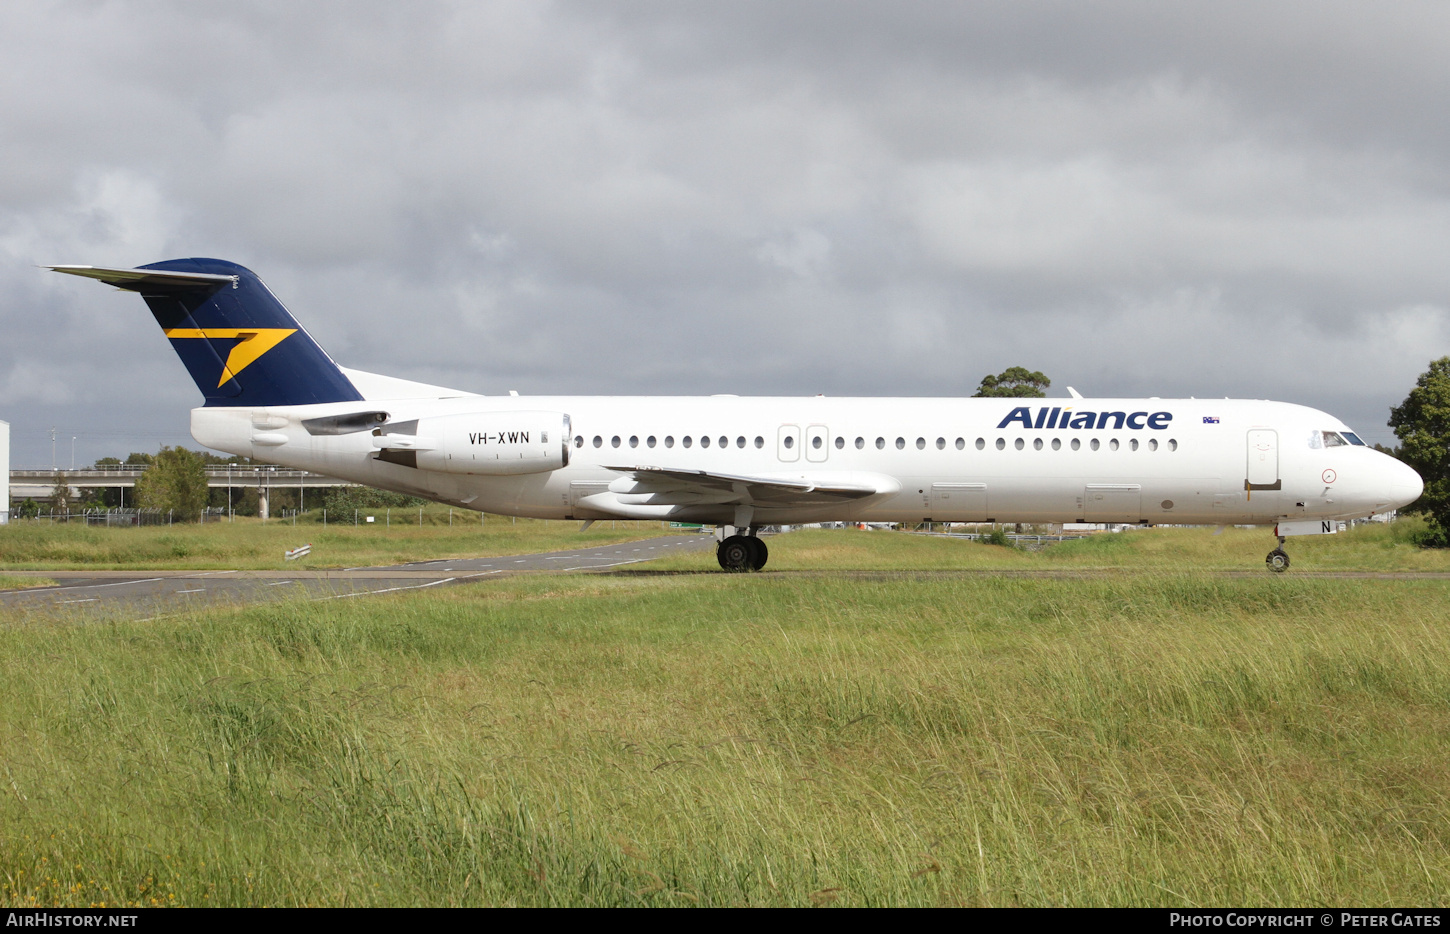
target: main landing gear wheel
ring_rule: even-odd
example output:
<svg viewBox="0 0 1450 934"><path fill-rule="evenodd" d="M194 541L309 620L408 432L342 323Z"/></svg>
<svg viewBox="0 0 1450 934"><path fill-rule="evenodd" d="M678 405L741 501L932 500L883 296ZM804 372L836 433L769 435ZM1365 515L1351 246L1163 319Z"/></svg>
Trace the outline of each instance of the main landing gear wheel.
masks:
<svg viewBox="0 0 1450 934"><path fill-rule="evenodd" d="M753 536L746 539L752 545L751 569L755 571L761 570L765 565L768 559L768 550L766 544L762 539Z"/></svg>
<svg viewBox="0 0 1450 934"><path fill-rule="evenodd" d="M1267 555L1266 560L1266 565L1268 569L1276 572L1281 573L1287 570L1290 564L1290 559L1287 553L1280 548L1276 548Z"/></svg>
<svg viewBox="0 0 1450 934"><path fill-rule="evenodd" d="M762 569L768 558L768 550L761 540L752 536L733 535L728 537L717 546L717 560L723 570L734 572L741 572Z"/></svg>

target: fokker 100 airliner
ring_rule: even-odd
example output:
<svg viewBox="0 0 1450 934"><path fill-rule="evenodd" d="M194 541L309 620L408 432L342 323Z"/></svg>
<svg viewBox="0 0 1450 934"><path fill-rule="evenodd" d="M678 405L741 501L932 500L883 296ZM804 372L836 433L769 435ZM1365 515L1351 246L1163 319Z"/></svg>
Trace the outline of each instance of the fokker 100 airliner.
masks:
<svg viewBox="0 0 1450 934"><path fill-rule="evenodd" d="M717 524L723 530L716 557L726 571L759 570L768 553L757 533L762 525L827 521L1196 524L1273 524L1279 543L1266 560L1272 570L1286 570L1285 536L1334 532L1339 521L1397 509L1419 498L1423 481L1411 468L1368 447L1338 419L1309 407L1272 401L1130 399L864 398L484 396L340 367L321 349L253 272L229 261L191 257L134 268L51 266L57 272L89 277L141 295L206 399L192 414L191 435L204 446L475 510L537 518L591 520L618 518Z"/></svg>

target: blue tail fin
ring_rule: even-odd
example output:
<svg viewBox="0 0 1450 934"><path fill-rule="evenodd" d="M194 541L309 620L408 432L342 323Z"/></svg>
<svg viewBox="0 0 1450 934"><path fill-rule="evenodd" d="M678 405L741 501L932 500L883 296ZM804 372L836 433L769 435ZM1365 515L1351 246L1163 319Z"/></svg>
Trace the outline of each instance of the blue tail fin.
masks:
<svg viewBox="0 0 1450 934"><path fill-rule="evenodd" d="M361 394L252 271L234 263L215 259L193 258L163 261L134 269L115 269L81 266L56 266L54 270L93 278L140 293L205 397L207 406L278 406L363 400Z"/></svg>

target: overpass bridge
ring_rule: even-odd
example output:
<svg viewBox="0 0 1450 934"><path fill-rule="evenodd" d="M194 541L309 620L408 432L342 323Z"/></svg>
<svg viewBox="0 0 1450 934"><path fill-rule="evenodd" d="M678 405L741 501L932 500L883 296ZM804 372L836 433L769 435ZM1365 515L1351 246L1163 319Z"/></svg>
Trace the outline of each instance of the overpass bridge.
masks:
<svg viewBox="0 0 1450 934"><path fill-rule="evenodd" d="M20 502L27 498L39 500L49 498L59 478L63 476L73 493L82 488L131 488L147 468L143 465L122 465L68 470L54 468L10 469L9 476L11 502ZM244 465L213 465L206 468L208 486L214 488L254 489L258 492L260 513L264 518L268 513L268 501L271 488L307 490L358 485L348 481L291 468Z"/></svg>

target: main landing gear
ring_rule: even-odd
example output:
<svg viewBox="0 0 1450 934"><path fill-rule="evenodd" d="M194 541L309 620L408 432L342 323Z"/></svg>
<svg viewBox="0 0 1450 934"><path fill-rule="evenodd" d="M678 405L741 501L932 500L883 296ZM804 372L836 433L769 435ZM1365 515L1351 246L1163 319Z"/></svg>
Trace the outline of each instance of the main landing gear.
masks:
<svg viewBox="0 0 1450 934"><path fill-rule="evenodd" d="M1285 536L1278 536L1278 546L1266 556L1266 565L1269 570L1280 573L1286 571L1290 565L1290 558L1282 547L1285 542Z"/></svg>
<svg viewBox="0 0 1450 934"><path fill-rule="evenodd" d="M752 535L732 535L721 541L717 547L717 560L723 570L733 572L758 571L764 567L768 558L768 550L764 542L756 536Z"/></svg>

